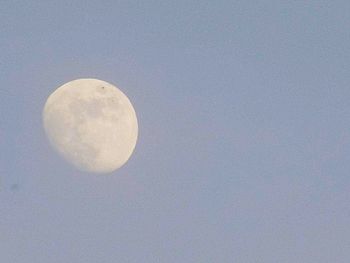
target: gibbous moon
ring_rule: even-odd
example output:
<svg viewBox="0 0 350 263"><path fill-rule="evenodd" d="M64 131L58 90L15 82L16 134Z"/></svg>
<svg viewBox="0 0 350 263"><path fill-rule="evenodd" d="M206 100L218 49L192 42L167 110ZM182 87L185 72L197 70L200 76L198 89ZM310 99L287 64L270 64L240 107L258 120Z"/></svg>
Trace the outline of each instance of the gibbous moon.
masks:
<svg viewBox="0 0 350 263"><path fill-rule="evenodd" d="M69 162L81 170L90 172L101 173L108 173L117 169L127 162L131 155L135 147L138 134L138 125L135 111L131 103L125 94L113 85L104 81L96 79L78 79L69 82L61 86L50 95L43 110L43 123L46 134L51 144L57 152Z"/></svg>

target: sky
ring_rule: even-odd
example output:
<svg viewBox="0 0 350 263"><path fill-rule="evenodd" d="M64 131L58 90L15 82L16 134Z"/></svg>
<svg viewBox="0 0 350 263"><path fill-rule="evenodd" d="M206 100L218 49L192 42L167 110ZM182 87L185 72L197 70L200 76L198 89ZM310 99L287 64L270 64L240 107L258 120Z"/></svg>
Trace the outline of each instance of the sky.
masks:
<svg viewBox="0 0 350 263"><path fill-rule="evenodd" d="M329 262L346 263L350 261L350 73L350 15L350 1L300 1L152 1L66 1L13 1L3 0L0 9L0 261L15 263L81 263L150 262L185 263L204 262L318 263ZM137 113L139 125L139 139L134 153L127 164L110 175L98 175L78 171L55 153L48 143L43 130L41 115L47 97L58 87L67 82L79 78L98 78L118 86L131 100Z"/></svg>

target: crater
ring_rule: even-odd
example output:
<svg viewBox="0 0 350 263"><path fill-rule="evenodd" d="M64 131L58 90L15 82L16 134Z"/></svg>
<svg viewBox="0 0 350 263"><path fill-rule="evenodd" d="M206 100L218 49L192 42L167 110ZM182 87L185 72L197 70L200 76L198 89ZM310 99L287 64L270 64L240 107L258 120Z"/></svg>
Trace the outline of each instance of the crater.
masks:
<svg viewBox="0 0 350 263"><path fill-rule="evenodd" d="M98 86L97 88L97 92L101 94L105 94L107 92L107 88L104 86Z"/></svg>

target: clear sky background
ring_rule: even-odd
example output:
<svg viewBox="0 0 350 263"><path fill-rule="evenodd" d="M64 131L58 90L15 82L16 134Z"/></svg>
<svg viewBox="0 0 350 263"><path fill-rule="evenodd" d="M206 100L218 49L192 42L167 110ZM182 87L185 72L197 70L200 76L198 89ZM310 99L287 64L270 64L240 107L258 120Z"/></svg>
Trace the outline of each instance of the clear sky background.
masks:
<svg viewBox="0 0 350 263"><path fill-rule="evenodd" d="M109 1L5 1L0 4L0 261L12 263L61 263L206 262L321 263L350 261L350 30L350 1ZM123 168L107 176L79 172L60 158L48 144L41 124L41 112L47 97L59 86L71 80L86 77L99 78L117 85L132 101L139 118L139 140L133 156Z"/></svg>

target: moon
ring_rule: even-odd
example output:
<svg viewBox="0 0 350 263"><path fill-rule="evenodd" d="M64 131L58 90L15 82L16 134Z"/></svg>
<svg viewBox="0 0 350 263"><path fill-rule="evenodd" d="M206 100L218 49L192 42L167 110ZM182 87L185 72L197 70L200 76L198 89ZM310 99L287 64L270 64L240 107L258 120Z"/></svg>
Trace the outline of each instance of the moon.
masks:
<svg viewBox="0 0 350 263"><path fill-rule="evenodd" d="M57 88L48 98L44 107L42 116L44 129L50 143L57 152L66 160L80 170L95 173L109 173L114 171L126 163L132 154L136 145L138 134L138 124L135 111L129 99L121 90L109 83L98 79L86 78L71 81Z"/></svg>

